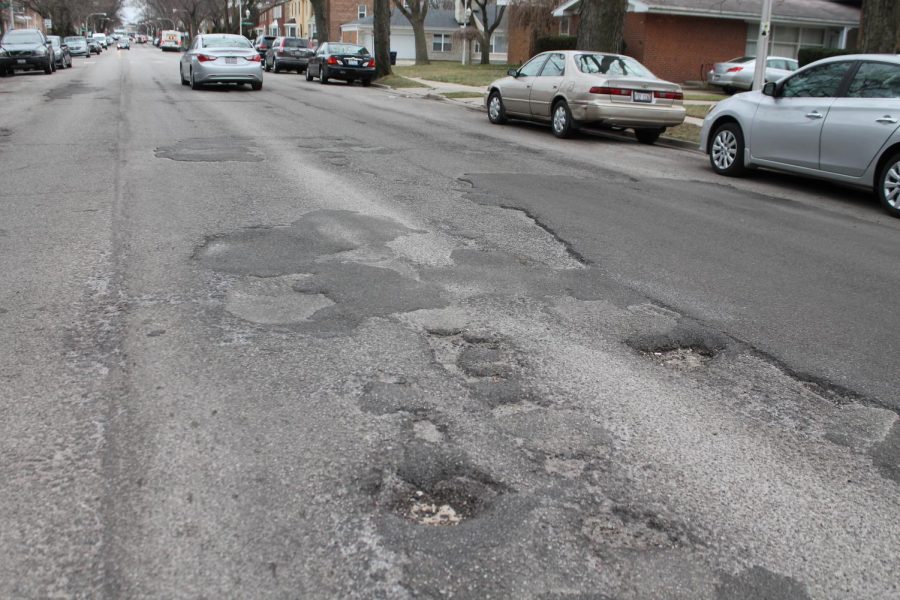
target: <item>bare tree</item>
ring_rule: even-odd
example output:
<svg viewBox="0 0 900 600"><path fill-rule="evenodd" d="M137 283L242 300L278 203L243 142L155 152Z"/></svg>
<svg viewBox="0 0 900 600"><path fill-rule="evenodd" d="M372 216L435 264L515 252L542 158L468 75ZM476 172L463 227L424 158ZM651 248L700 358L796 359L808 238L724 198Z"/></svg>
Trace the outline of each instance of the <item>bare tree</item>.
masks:
<svg viewBox="0 0 900 600"><path fill-rule="evenodd" d="M330 21L328 8L329 4L329 0L310 0L314 13L316 28L316 37L318 44L329 41L329 33Z"/></svg>
<svg viewBox="0 0 900 600"><path fill-rule="evenodd" d="M581 0L580 9L580 20L576 44L578 49L611 52L619 52L622 46L625 14L627 9L627 0Z"/></svg>
<svg viewBox="0 0 900 600"><path fill-rule="evenodd" d="M380 78L392 73L390 62L390 21L391 15L390 4L391 0L374 0L374 20L373 24L374 34L374 54L376 62L376 77Z"/></svg>
<svg viewBox="0 0 900 600"><path fill-rule="evenodd" d="M430 64L424 26L430 4L430 0L410 0L406 3L402 0L393 0L394 4L409 21L413 29L415 44L415 65L422 65Z"/></svg>
<svg viewBox="0 0 900 600"><path fill-rule="evenodd" d="M860 29L859 51L866 53L895 53L900 52L900 3L896 0L863 0Z"/></svg>
<svg viewBox="0 0 900 600"><path fill-rule="evenodd" d="M123 4L122 0L102 0L95 2L88 0L25 0L24 4L42 17L51 19L53 34L65 36L76 33L78 28L90 14L105 13L108 21L114 25L120 22L118 14Z"/></svg>
<svg viewBox="0 0 900 600"><path fill-rule="evenodd" d="M480 63L485 65L490 63L490 46L491 38L494 32L499 26L505 13L506 5L497 6L497 0L473 0L479 9L481 26L479 28L479 42L481 49L481 58ZM490 20L488 10L490 6L495 7L494 18Z"/></svg>

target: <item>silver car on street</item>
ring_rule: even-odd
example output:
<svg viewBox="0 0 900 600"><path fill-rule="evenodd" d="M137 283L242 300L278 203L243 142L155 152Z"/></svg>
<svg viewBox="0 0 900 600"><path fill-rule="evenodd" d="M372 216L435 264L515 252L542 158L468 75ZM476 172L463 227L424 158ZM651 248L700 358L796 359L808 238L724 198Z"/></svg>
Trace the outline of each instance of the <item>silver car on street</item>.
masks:
<svg viewBox="0 0 900 600"><path fill-rule="evenodd" d="M706 116L701 131L700 148L708 154L713 170L725 176L739 176L749 168L765 167L874 190L888 213L900 218L900 55L870 54L831 57L808 65L780 82L768 82L762 90L738 94L717 104Z"/></svg>
<svg viewBox="0 0 900 600"><path fill-rule="evenodd" d="M665 129L683 123L685 116L682 88L676 84L659 79L636 60L627 56L586 51L551 51L538 54L518 69L509 70L508 76L492 82L487 89L486 98L489 120L496 124L505 123L508 118L535 120L550 123L554 134L559 137L568 137L582 126L588 124L615 129L633 129L638 141L653 144Z"/></svg>
<svg viewBox="0 0 900 600"><path fill-rule="evenodd" d="M182 85L189 85L196 90L207 84L250 84L253 90L261 90L263 83L263 71L261 58L248 39L240 35L226 34L202 34L195 37L189 48L182 56L180 62L180 77Z"/></svg>
<svg viewBox="0 0 900 600"><path fill-rule="evenodd" d="M746 91L751 89L754 76L756 56L745 56L714 64L707 77L708 85L719 87L729 94L738 91ZM773 56L769 56L766 60L765 81L777 81L789 75L799 68L798 61L792 58Z"/></svg>

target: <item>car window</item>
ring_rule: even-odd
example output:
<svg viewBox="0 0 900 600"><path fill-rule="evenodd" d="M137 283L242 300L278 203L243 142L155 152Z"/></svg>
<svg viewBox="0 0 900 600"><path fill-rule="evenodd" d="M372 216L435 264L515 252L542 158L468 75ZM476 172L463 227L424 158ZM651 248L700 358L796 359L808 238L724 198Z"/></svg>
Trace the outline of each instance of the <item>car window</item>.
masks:
<svg viewBox="0 0 900 600"><path fill-rule="evenodd" d="M550 55L543 69L540 74L542 76L563 76L565 72L565 55L555 53Z"/></svg>
<svg viewBox="0 0 900 600"><path fill-rule="evenodd" d="M307 40L300 38L284 38L284 46L287 47L306 48L308 44L307 45Z"/></svg>
<svg viewBox="0 0 900 600"><path fill-rule="evenodd" d="M43 41L41 34L34 31L19 31L13 30L7 32L2 39L2 43L9 44L19 44L42 43Z"/></svg>
<svg viewBox="0 0 900 600"><path fill-rule="evenodd" d="M767 67L769 68L780 69L784 70L788 68L784 60L780 59L767 59Z"/></svg>
<svg viewBox="0 0 900 600"><path fill-rule="evenodd" d="M635 60L626 56L599 54L582 54L576 56L575 63L579 70L584 73L611 76L632 76L648 78L657 78L641 64Z"/></svg>
<svg viewBox="0 0 900 600"><path fill-rule="evenodd" d="M788 70L790 70L794 71L798 69L799 65L798 61L794 60L788 60L786 61Z"/></svg>
<svg viewBox="0 0 900 600"><path fill-rule="evenodd" d="M368 55L369 53L365 47L348 44L334 44L329 46L329 52L332 54L341 54L364 55Z"/></svg>
<svg viewBox="0 0 900 600"><path fill-rule="evenodd" d="M740 56L723 62L732 63L743 63L753 61L755 61L755 56Z"/></svg>
<svg viewBox="0 0 900 600"><path fill-rule="evenodd" d="M787 79L783 86L781 95L786 98L795 97L835 97L840 86L851 64L850 62L832 62L807 69L796 74Z"/></svg>
<svg viewBox="0 0 900 600"><path fill-rule="evenodd" d="M851 82L847 93L847 97L858 98L900 98L900 65L894 64L874 62L864 62L859 67Z"/></svg>
<svg viewBox="0 0 900 600"><path fill-rule="evenodd" d="M275 38L272 43L273 46L277 46L281 44L282 40L282 38Z"/></svg>
<svg viewBox="0 0 900 600"><path fill-rule="evenodd" d="M519 76L524 77L529 77L536 76L540 71L547 58L547 55L538 55L521 67L518 71Z"/></svg>
<svg viewBox="0 0 900 600"><path fill-rule="evenodd" d="M251 46L249 42L244 38L237 36L206 36L201 39L201 43L197 47L210 48L250 48Z"/></svg>

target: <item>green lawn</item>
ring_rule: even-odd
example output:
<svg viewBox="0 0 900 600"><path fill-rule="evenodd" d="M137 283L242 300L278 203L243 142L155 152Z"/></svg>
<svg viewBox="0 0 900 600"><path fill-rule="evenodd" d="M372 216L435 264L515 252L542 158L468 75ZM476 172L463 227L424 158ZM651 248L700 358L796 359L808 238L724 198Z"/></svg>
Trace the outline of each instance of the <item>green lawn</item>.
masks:
<svg viewBox="0 0 900 600"><path fill-rule="evenodd" d="M720 101L730 97L727 95L707 92L685 91L684 94L684 99L687 100Z"/></svg>
<svg viewBox="0 0 900 600"><path fill-rule="evenodd" d="M686 111L688 116L694 117L702 119L706 116L710 109L710 106L692 105L685 105Z"/></svg>
<svg viewBox="0 0 900 600"><path fill-rule="evenodd" d="M484 94L476 92L459 91L457 92L447 92L442 94L444 97L452 99L473 98L482 98Z"/></svg>
<svg viewBox="0 0 900 600"><path fill-rule="evenodd" d="M378 79L377 82L394 88L426 87L424 85L401 76L394 74Z"/></svg>
<svg viewBox="0 0 900 600"><path fill-rule="evenodd" d="M700 127L692 124L685 123L681 125L673 128L668 128L663 135L663 137L673 138L683 141L691 142L699 144Z"/></svg>
<svg viewBox="0 0 900 600"><path fill-rule="evenodd" d="M429 65L399 66L393 68L394 74L402 76L413 77L435 81L482 87L501 77L505 76L510 66L505 64L477 65L462 65L456 62L442 61L435 61Z"/></svg>

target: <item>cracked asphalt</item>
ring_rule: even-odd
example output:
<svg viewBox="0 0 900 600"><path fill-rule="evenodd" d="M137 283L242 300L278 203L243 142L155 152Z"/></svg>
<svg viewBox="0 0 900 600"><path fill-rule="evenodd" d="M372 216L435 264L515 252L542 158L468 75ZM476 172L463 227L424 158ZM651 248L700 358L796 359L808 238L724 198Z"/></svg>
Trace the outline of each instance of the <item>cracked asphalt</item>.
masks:
<svg viewBox="0 0 900 600"><path fill-rule="evenodd" d="M388 90L308 83L296 75L266 75L264 90L190 90L177 84L177 55L139 46L129 52L110 52L50 76L22 75L0 81L0 598L308 598L887 599L900 597L900 398L897 383L900 223L885 216L869 194L767 173L736 181L715 178L700 154L587 134L566 142L531 124L490 125L481 113Z"/></svg>

